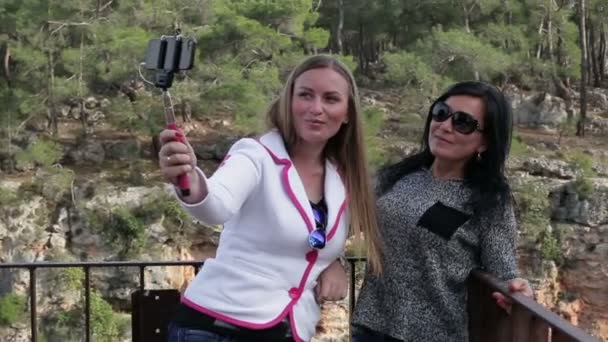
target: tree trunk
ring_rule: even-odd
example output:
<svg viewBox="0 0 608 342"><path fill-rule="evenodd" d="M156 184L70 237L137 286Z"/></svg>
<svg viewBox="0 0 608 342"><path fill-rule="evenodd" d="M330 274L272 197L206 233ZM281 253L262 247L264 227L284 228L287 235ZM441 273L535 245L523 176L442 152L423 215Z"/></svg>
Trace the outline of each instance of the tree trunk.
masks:
<svg viewBox="0 0 608 342"><path fill-rule="evenodd" d="M582 137L585 135L585 130L587 99L586 89L587 85L587 50L586 27L585 21L586 17L585 0L579 0L579 28L581 48L581 70L580 93L580 116L577 125L577 130L576 135Z"/></svg>
<svg viewBox="0 0 608 342"><path fill-rule="evenodd" d="M588 15L585 19L586 36L587 42L586 41L587 51L587 85L591 85L593 78L593 58L591 45L591 41L590 37L592 36L591 28L593 24Z"/></svg>
<svg viewBox="0 0 608 342"><path fill-rule="evenodd" d="M543 43L542 45L543 37L543 30L545 22L545 18L543 17L539 26L538 32L539 36L539 43L538 43L536 55L536 59L540 59L541 58Z"/></svg>
<svg viewBox="0 0 608 342"><path fill-rule="evenodd" d="M58 132L58 122L57 113L55 109L54 88L54 61L52 52L50 49L47 51L47 55L48 81L47 86L48 98L47 113L49 122L49 126L51 130L53 136L57 136Z"/></svg>
<svg viewBox="0 0 608 342"><path fill-rule="evenodd" d="M343 54L343 45L342 40L344 21L344 5L343 0L337 0L338 2L338 23L336 31L336 41L337 49L339 54Z"/></svg>
<svg viewBox="0 0 608 342"><path fill-rule="evenodd" d="M598 60L599 68L600 82L603 86L606 69L606 63L608 58L608 54L607 48L608 50L606 39L606 32L602 23L601 27L600 38L599 49Z"/></svg>
<svg viewBox="0 0 608 342"><path fill-rule="evenodd" d="M558 27L556 32L558 37L557 42L556 62L559 67L564 66L564 59L563 40L562 33L560 28Z"/></svg>
<svg viewBox="0 0 608 342"><path fill-rule="evenodd" d="M364 27L360 19L359 30L359 49L358 53L359 57L359 66L360 70L364 73L366 72L366 65L365 54L364 33Z"/></svg>
<svg viewBox="0 0 608 342"><path fill-rule="evenodd" d="M464 1L462 3L464 22L465 31L468 33L471 33L470 26L470 11L467 9L466 4Z"/></svg>
<svg viewBox="0 0 608 342"><path fill-rule="evenodd" d="M97 0L96 4L95 19L99 18L99 14L101 5L101 0Z"/></svg>
<svg viewBox="0 0 608 342"><path fill-rule="evenodd" d="M589 43L590 53L589 51L590 62L593 78L593 83L594 87L599 87L602 85L600 84L599 65L598 52L596 34L596 24L590 21L588 24L590 34L589 39Z"/></svg>
<svg viewBox="0 0 608 342"><path fill-rule="evenodd" d="M548 2L547 13L547 33L549 55L552 62L553 60L553 37L552 26L553 0L549 0Z"/></svg>

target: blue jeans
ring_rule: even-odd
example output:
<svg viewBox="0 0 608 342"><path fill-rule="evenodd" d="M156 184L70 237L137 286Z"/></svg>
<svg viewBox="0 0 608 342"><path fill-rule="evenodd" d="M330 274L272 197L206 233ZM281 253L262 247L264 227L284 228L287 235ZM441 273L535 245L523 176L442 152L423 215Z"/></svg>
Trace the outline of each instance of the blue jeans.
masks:
<svg viewBox="0 0 608 342"><path fill-rule="evenodd" d="M168 342L238 342L236 338L222 335L216 333L203 330L192 329L188 328L180 327L172 323L169 327L168 332Z"/></svg>

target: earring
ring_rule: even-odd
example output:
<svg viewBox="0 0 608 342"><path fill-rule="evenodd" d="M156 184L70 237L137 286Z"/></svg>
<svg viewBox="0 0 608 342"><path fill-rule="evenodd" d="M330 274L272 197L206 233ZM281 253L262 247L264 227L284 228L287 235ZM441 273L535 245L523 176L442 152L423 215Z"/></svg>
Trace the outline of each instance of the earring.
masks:
<svg viewBox="0 0 608 342"><path fill-rule="evenodd" d="M481 152L478 152L477 155L477 161L480 162L482 158L481 156Z"/></svg>

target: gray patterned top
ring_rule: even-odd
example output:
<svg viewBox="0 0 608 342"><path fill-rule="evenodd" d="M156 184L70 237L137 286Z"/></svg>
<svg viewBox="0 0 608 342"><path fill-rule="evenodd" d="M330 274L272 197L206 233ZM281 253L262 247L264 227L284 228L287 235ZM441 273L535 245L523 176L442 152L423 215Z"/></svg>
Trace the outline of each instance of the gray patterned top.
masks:
<svg viewBox="0 0 608 342"><path fill-rule="evenodd" d="M467 340L466 281L469 274L473 269L482 267L504 281L517 277L515 249L516 243L516 222L511 204L497 208L479 217L461 217L473 213L464 207L472 192L461 180L436 180L428 169L424 169L405 176L395 184L391 190L378 199L378 215L385 245L385 273L379 279L367 272L356 305L352 323L405 341L446 342L461 342ZM425 220L419 220L427 210L433 215ZM429 210L434 205L441 210Z"/></svg>

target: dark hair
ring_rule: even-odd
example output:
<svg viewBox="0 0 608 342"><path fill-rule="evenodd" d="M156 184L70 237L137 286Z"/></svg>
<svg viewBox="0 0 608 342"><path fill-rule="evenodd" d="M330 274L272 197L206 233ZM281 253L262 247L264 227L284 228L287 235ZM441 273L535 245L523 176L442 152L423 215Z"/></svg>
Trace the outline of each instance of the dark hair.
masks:
<svg viewBox="0 0 608 342"><path fill-rule="evenodd" d="M467 205L476 213L491 208L504 201L510 200L511 191L505 175L505 164L510 149L512 129L512 116L511 105L499 89L489 84L473 81L465 81L453 85L434 102L443 101L454 95L467 95L477 97L483 101L485 106L484 134L487 149L481 155L481 160L473 157L465 164L464 182L474 191ZM431 116L429 112L425 125L424 133L422 138L421 151L395 164L384 167L378 171L377 195L385 194L401 177L425 167L429 169L434 159L428 144Z"/></svg>

